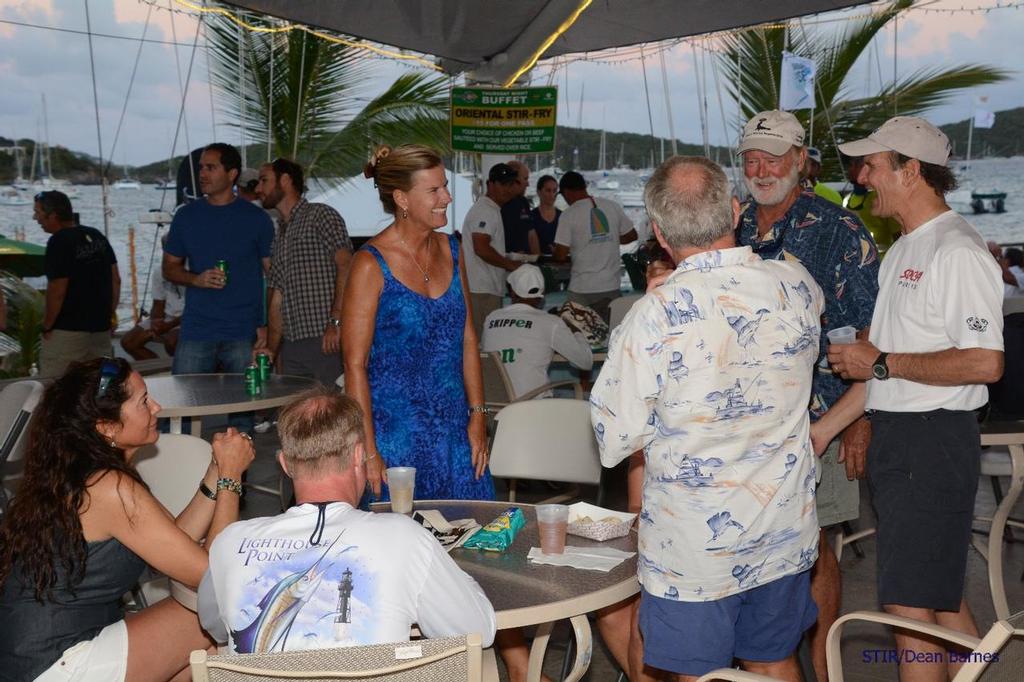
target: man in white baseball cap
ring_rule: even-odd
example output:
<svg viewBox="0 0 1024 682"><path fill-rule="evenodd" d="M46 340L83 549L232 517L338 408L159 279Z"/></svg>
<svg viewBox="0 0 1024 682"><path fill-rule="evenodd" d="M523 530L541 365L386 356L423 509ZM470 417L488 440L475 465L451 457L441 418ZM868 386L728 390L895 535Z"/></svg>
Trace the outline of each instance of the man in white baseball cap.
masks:
<svg viewBox="0 0 1024 682"><path fill-rule="evenodd" d="M807 158L803 127L791 112L767 111L755 115L746 125L738 150L742 157L745 181L752 198L742 209L736 234L738 246L749 246L764 259L798 260L811 274L826 296L817 363L824 366L826 332L848 325L860 330L869 326L877 292L878 254L872 237L856 217L802 185L799 178ZM822 529L859 518L859 486L869 433L867 422L862 419L826 438L814 438L815 451L820 457L816 502L819 525ZM809 636L816 676L826 680L825 638L840 609L841 575L834 554L820 550L811 579L812 592L819 609L818 621ZM814 373L809 410L812 438L818 433L817 420L822 419L850 386L824 368ZM824 530L820 533L821 547L827 547Z"/></svg>
<svg viewBox="0 0 1024 682"><path fill-rule="evenodd" d="M803 173L804 177L804 184L805 188L812 190L818 195L839 206L842 206L842 197L838 192L827 185L819 181L819 177L821 172L823 159L820 150L814 147L807 147L807 158Z"/></svg>
<svg viewBox="0 0 1024 682"><path fill-rule="evenodd" d="M877 192L873 214L898 220L903 234L888 251L879 275L880 289L867 340L830 347L828 355L832 368L844 378L866 382L866 393L850 391L819 424L828 429L842 428L842 415L857 417L866 409L873 425L867 468L877 518L878 594L885 611L977 636L977 628L963 596L964 581L980 458L977 410L988 401L987 384L997 381L1003 372L1002 299L1001 272L977 231L945 203L944 196L956 183L946 164L951 149L944 133L918 117L895 117L866 138L839 146L843 154L865 157L858 181ZM915 651L920 655L900 662L900 679L945 680L960 667L947 660L944 649L934 642L896 630L897 649Z"/></svg>
<svg viewBox="0 0 1024 682"><path fill-rule="evenodd" d="M548 383L548 369L554 353L559 353L575 366L583 370L591 369L593 361L591 348L581 333L572 331L562 319L543 310L545 283L541 270L534 265L524 264L508 275L507 283L510 290L511 304L491 313L485 320L480 349L489 352L498 352L511 381L517 399ZM535 397L548 397L549 393Z"/></svg>

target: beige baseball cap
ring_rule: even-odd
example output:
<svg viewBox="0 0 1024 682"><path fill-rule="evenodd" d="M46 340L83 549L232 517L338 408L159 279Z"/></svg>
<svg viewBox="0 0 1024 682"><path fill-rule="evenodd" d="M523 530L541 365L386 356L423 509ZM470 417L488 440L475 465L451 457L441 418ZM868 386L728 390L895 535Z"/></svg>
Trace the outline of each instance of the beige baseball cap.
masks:
<svg viewBox="0 0 1024 682"><path fill-rule="evenodd" d="M521 298L525 299L538 298L543 297L545 290L545 284L543 275L540 269L533 265L527 264L523 264L509 274L507 280L514 293Z"/></svg>
<svg viewBox="0 0 1024 682"><path fill-rule="evenodd" d="M795 116L789 112L777 110L760 112L750 119L744 127L738 150L738 155L750 150L761 150L776 156L782 156L793 146L804 146L804 131L803 127Z"/></svg>
<svg viewBox="0 0 1024 682"><path fill-rule="evenodd" d="M951 152L951 147L948 137L939 129L923 118L908 116L904 117L898 116L890 119L865 138L839 145L840 151L847 156L860 157L884 151L895 151L907 157L914 158L927 163L945 166Z"/></svg>

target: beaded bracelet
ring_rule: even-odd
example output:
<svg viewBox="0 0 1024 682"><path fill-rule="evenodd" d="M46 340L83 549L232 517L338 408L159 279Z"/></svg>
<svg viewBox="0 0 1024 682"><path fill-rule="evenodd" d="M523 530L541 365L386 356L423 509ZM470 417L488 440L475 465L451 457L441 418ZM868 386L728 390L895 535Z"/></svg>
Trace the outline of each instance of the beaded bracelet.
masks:
<svg viewBox="0 0 1024 682"><path fill-rule="evenodd" d="M236 480L228 478L219 478L216 487L218 492L222 490L226 490L241 495L242 493L242 486L240 482Z"/></svg>
<svg viewBox="0 0 1024 682"><path fill-rule="evenodd" d="M212 490L206 485L204 481L201 481L198 489L201 494L208 498L212 500L216 500L218 494Z"/></svg>
<svg viewBox="0 0 1024 682"><path fill-rule="evenodd" d="M473 405L468 408L468 412L471 417L474 413L488 414L489 412L488 407L485 405Z"/></svg>

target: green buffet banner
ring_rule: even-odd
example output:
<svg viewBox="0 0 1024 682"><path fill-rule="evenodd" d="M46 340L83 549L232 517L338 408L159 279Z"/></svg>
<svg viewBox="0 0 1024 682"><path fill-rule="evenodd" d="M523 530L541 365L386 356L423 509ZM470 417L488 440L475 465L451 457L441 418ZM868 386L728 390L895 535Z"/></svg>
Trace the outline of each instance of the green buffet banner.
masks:
<svg viewBox="0 0 1024 682"><path fill-rule="evenodd" d="M554 151L557 107L557 87L543 87L499 89L454 87L451 94L451 144L453 150L484 153L534 153Z"/></svg>

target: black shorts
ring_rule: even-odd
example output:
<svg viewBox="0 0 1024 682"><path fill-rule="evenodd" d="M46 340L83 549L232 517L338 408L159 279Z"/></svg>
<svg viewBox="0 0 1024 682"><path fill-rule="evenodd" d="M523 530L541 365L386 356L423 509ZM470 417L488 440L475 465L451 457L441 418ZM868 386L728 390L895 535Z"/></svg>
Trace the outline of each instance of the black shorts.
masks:
<svg viewBox="0 0 1024 682"><path fill-rule="evenodd" d="M868 480L877 517L877 577L879 603L957 612L961 603L980 466L980 436L976 412L936 410L918 413L875 412L871 415L872 433L867 462Z"/></svg>

